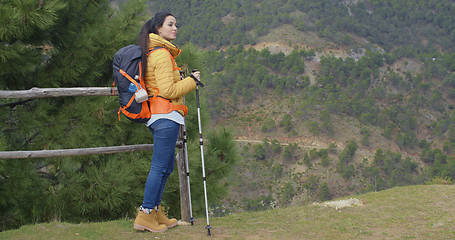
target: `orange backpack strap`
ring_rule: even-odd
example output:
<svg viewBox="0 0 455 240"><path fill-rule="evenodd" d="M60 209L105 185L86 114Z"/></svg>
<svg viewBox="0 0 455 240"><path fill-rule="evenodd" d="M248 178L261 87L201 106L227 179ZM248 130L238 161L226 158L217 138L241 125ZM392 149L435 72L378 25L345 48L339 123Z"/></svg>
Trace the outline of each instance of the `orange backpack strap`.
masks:
<svg viewBox="0 0 455 240"><path fill-rule="evenodd" d="M114 79L112 86L112 91L111 89L112 95L115 95L115 81Z"/></svg>
<svg viewBox="0 0 455 240"><path fill-rule="evenodd" d="M188 112L188 108L184 105L182 104L178 104L180 105L173 105L173 110L177 110L176 111L180 110L184 112L183 116L186 116Z"/></svg>
<svg viewBox="0 0 455 240"><path fill-rule="evenodd" d="M133 94L133 97L131 97L127 105L124 106L119 108L118 114L119 122L120 120L120 113L123 112L124 112L124 114L126 114L125 111L125 109L129 108L132 103L133 102L135 98Z"/></svg>
<svg viewBox="0 0 455 240"><path fill-rule="evenodd" d="M135 84L136 88L138 89L142 89L142 88L138 83L137 81L136 81L123 70L121 69L119 69L119 72L130 81L134 84ZM140 65L139 68L140 69L141 69Z"/></svg>
<svg viewBox="0 0 455 240"><path fill-rule="evenodd" d="M154 49L150 51L150 53L154 51L162 49L166 50L166 53L167 51L169 55L170 55L173 67L173 71L177 70L181 70L181 68L177 67L175 61L175 57L171 54L169 50L165 48L155 47Z"/></svg>

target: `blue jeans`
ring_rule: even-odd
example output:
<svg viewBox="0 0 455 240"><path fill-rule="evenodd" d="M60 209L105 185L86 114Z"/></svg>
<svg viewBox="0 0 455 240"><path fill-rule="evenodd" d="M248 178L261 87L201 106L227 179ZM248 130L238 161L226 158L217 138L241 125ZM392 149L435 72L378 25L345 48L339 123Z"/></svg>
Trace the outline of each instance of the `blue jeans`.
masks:
<svg viewBox="0 0 455 240"><path fill-rule="evenodd" d="M175 157L175 149L179 131L180 125L172 120L166 119L158 119L148 127L153 135L154 141L154 145L151 166L145 186L142 208L152 209L161 204L161 199L168 177L174 171Z"/></svg>

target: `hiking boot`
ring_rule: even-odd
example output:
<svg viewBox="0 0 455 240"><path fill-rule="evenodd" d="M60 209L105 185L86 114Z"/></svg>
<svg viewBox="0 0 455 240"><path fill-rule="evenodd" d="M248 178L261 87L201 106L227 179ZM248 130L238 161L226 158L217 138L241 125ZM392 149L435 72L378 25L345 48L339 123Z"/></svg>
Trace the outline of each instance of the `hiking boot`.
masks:
<svg viewBox="0 0 455 240"><path fill-rule="evenodd" d="M159 210L157 213L157 220L159 224L164 224L169 228L176 226L178 222L175 218L169 219L167 217L167 213L164 212L164 207L162 207L161 204L158 208Z"/></svg>
<svg viewBox="0 0 455 240"><path fill-rule="evenodd" d="M165 224L159 224L157 220L157 212L153 209L150 214L145 213L139 210L134 225L134 229L142 231L146 230L152 232L163 232L167 230L167 228Z"/></svg>

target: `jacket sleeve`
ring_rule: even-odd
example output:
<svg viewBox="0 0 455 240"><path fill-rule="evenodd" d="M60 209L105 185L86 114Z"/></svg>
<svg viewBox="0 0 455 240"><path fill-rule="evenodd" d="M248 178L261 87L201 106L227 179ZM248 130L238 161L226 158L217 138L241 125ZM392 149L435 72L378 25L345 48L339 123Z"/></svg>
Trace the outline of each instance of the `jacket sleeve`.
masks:
<svg viewBox="0 0 455 240"><path fill-rule="evenodd" d="M154 65L155 78L159 91L159 95L165 98L170 99L176 99L185 95L195 89L196 85L195 81L191 78L187 78L180 80L179 74L175 74L170 53L165 49L161 49L153 52L148 56L148 61L152 67Z"/></svg>

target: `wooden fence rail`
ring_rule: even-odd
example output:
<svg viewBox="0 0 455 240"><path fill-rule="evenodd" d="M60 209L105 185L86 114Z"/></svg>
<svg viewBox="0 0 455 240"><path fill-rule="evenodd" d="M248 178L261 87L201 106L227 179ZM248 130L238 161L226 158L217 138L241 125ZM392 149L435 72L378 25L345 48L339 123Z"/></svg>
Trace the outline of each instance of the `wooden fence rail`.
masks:
<svg viewBox="0 0 455 240"><path fill-rule="evenodd" d="M16 90L12 91L4 90L0 90L0 98L42 98L53 97L76 96L109 96L118 95L117 88L107 87L75 87L73 88L32 88L28 90Z"/></svg>
<svg viewBox="0 0 455 240"><path fill-rule="evenodd" d="M26 151L0 151L0 159L15 159L38 158L64 157L77 156L91 155L106 154L110 154L126 152L147 151L153 151L153 144L140 144L138 145L130 145L118 146L104 147L86 148L70 149L48 150ZM182 140L177 142L177 147L181 147L183 144Z"/></svg>
<svg viewBox="0 0 455 240"><path fill-rule="evenodd" d="M4 151L0 152L0 159L14 159L37 158L65 157L74 156L94 155L101 154L108 154L124 152L143 151L148 151L153 150L153 144L145 144L141 145L116 146L106 147L86 148L70 149L48 150L26 151Z"/></svg>
<svg viewBox="0 0 455 240"><path fill-rule="evenodd" d="M153 144L143 144L139 145L114 146L108 147L87 148L73 149L48 150L30 151L0 151L0 159L13 159L59 157L78 156L86 155L107 154L138 151L149 151L153 150ZM28 99L54 97L83 96L118 96L117 88L107 87L76 87L74 88L32 88L28 90L9 91L5 90L0 90L0 98L17 98ZM188 222L190 221L190 214L188 186L187 173L185 161L188 161L183 153L183 142L182 127L181 129L181 133L177 142L177 147L178 149L176 159L178 167L180 186L181 219Z"/></svg>

